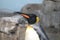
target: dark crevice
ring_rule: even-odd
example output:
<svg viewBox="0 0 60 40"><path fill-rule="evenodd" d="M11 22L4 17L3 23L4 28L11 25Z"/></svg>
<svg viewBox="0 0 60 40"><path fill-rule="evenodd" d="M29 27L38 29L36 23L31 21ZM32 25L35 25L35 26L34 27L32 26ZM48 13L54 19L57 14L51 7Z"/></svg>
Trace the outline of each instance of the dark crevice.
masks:
<svg viewBox="0 0 60 40"><path fill-rule="evenodd" d="M57 11L55 8L53 11Z"/></svg>
<svg viewBox="0 0 60 40"><path fill-rule="evenodd" d="M52 25L48 27L52 28L56 28L55 27L54 25Z"/></svg>

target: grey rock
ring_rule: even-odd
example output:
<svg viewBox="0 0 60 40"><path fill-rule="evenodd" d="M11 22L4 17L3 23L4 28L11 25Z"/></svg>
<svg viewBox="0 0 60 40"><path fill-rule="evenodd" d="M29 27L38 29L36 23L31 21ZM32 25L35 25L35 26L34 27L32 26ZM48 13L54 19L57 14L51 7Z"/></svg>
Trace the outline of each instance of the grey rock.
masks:
<svg viewBox="0 0 60 40"><path fill-rule="evenodd" d="M21 12L27 13L31 13L35 10L39 10L43 7L42 6L41 4L29 4L25 5L23 8L22 6Z"/></svg>
<svg viewBox="0 0 60 40"><path fill-rule="evenodd" d="M2 17L13 16L14 14L15 13L4 12L0 12L0 17Z"/></svg>
<svg viewBox="0 0 60 40"><path fill-rule="evenodd" d="M60 11L60 2L55 2L55 6L56 6L55 10L58 11Z"/></svg>
<svg viewBox="0 0 60 40"><path fill-rule="evenodd" d="M50 1L44 1L43 3L43 7L42 11L44 11L44 13L51 12L56 8L55 3L56 2Z"/></svg>

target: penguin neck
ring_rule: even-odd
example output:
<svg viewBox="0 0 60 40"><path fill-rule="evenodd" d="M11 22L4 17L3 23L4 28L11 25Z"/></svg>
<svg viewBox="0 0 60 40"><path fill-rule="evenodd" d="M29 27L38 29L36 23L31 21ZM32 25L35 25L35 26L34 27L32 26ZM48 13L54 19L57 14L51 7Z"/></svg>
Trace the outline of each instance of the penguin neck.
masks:
<svg viewBox="0 0 60 40"><path fill-rule="evenodd" d="M37 23L29 25L31 26L39 26L40 24L40 22Z"/></svg>
<svg viewBox="0 0 60 40"><path fill-rule="evenodd" d="M33 27L29 25L28 25L26 29L30 30L34 28Z"/></svg>

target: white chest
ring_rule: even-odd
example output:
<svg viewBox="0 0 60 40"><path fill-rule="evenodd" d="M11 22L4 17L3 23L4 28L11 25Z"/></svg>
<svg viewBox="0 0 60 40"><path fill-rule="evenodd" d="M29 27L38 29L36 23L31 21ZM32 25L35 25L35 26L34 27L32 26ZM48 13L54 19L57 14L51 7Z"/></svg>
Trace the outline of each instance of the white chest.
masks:
<svg viewBox="0 0 60 40"><path fill-rule="evenodd" d="M38 35L36 31L32 28L30 29L26 29L25 40L40 40Z"/></svg>

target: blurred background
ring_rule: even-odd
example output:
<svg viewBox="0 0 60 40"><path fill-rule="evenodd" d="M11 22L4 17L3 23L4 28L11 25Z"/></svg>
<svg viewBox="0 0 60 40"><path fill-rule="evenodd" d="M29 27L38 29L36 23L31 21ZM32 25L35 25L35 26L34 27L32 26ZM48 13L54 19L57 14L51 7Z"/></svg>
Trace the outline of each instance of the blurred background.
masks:
<svg viewBox="0 0 60 40"><path fill-rule="evenodd" d="M0 18L3 17L11 16L16 15L14 13L18 11L19 12L27 13L31 13L35 14L40 17L40 22L42 26L47 34L50 40L60 40L60 0L0 0ZM21 28L19 29L18 27L18 33L13 36L12 37L2 33L0 33L0 40L24 40L24 34L25 30L24 32L25 29ZM1 27L1 26L0 25L0 27ZM16 37L16 35L17 35L17 36ZM21 36L18 36L19 35Z"/></svg>
<svg viewBox="0 0 60 40"><path fill-rule="evenodd" d="M27 4L37 3L38 4L42 3L43 0L0 0L0 9L8 9L14 11L20 11L23 6Z"/></svg>

